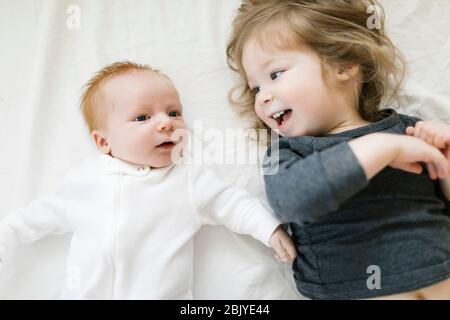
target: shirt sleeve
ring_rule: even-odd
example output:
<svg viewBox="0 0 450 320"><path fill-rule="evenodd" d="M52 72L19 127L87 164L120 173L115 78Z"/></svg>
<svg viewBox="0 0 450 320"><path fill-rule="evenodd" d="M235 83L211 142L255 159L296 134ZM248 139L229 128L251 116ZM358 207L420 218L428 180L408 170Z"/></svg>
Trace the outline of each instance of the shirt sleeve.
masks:
<svg viewBox="0 0 450 320"><path fill-rule="evenodd" d="M200 216L201 224L219 225L223 225L237 233L250 235L268 246L270 237L280 223L263 205L260 200L252 196L246 191L231 186L219 180L211 170L198 166L193 166L192 175L192 193L193 201Z"/></svg>
<svg viewBox="0 0 450 320"><path fill-rule="evenodd" d="M270 205L279 219L283 222L302 225L314 222L331 212L337 210L340 205L368 185L368 181L363 169L346 141L319 152L315 152L304 157L298 152L294 152L288 142L281 140L275 149L273 144L268 151L268 156L265 161L265 175L264 175L266 194Z"/></svg>
<svg viewBox="0 0 450 320"><path fill-rule="evenodd" d="M61 191L54 194L42 197L34 201L29 206L14 211L7 215L0 223L0 264L5 261L15 246L30 243L38 240L48 235L56 235L66 233L70 231L70 227L65 217L65 206L62 188Z"/></svg>

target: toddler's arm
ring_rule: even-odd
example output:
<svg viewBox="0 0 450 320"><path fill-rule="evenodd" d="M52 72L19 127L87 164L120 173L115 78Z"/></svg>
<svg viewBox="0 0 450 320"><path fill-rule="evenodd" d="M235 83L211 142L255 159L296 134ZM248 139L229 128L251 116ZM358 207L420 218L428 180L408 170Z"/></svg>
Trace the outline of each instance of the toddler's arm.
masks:
<svg viewBox="0 0 450 320"><path fill-rule="evenodd" d="M61 193L57 193L52 195L41 198L32 202L28 207L17 210L11 213L0 222L0 265L5 261L15 246L33 242L51 234L61 234L70 231L64 217L64 212L65 208L63 199Z"/></svg>
<svg viewBox="0 0 450 320"><path fill-rule="evenodd" d="M339 205L350 198L366 186L369 180L384 168L389 166L411 172L420 173L422 168L419 162L434 163L442 172L448 164L437 149L416 138L392 134L374 133L353 140L349 142L344 142L323 151L314 153L305 157L291 150L290 142L282 141L279 146L279 165L278 172L265 176L267 198L272 207L282 221L303 224L315 221L321 217L337 209Z"/></svg>

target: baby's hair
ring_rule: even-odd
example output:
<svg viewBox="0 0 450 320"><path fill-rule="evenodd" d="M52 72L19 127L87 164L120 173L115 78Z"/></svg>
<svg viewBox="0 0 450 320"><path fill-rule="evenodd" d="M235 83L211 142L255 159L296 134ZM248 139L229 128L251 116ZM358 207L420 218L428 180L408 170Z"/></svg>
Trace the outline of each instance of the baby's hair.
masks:
<svg viewBox="0 0 450 320"><path fill-rule="evenodd" d="M104 107L101 106L101 88L107 81L117 76L134 71L149 71L162 76L170 80L168 76L164 74L160 71L149 66L149 65L136 63L125 60L126 61L115 62L104 67L93 75L93 77L84 85L81 97L80 108L81 112L90 132L91 132L102 127L104 123L105 113Z"/></svg>
<svg viewBox="0 0 450 320"><path fill-rule="evenodd" d="M249 116L255 120L255 127L269 129L256 115L254 109L255 97L248 85L242 62L242 56L245 43L251 38L257 39L263 46L269 44L284 49L296 49L301 44L308 46L318 54L322 62L322 70L328 66L343 68L353 65L360 65L362 73L362 84L358 86L355 98L359 112L364 120L373 122L382 118L378 108L383 97L392 98L398 94L406 72L406 63L402 55L384 32L384 12L380 4L375 0L244 0L233 22L232 33L227 45L227 62L230 68L240 74L242 83L232 89L229 94L229 100L237 108L240 116ZM371 14L367 13L369 6L379 9L379 28L369 29L367 23ZM393 80L392 93L387 96L389 80Z"/></svg>

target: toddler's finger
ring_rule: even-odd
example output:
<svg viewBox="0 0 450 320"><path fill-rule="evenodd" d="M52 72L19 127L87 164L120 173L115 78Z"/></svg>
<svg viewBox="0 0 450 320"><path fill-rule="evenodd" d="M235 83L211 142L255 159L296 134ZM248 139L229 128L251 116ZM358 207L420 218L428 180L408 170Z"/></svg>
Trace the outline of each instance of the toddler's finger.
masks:
<svg viewBox="0 0 450 320"><path fill-rule="evenodd" d="M436 180L437 176L438 176L437 171L435 165L431 162L429 163L427 163L427 169L430 179L435 180Z"/></svg>
<svg viewBox="0 0 450 320"><path fill-rule="evenodd" d="M415 137L419 137L420 138L422 134L423 125L423 121L420 121L416 123L414 130L414 135Z"/></svg>
<svg viewBox="0 0 450 320"><path fill-rule="evenodd" d="M417 174L421 174L423 171L423 166L419 163L410 163L408 167L408 171L412 171L410 172Z"/></svg>
<svg viewBox="0 0 450 320"><path fill-rule="evenodd" d="M444 155L447 160L447 162L450 162L450 146L446 148L443 152Z"/></svg>
<svg viewBox="0 0 450 320"><path fill-rule="evenodd" d="M429 172L430 179L435 180L439 178L443 175L443 170L439 164L434 164L434 165L430 163L430 164L426 166L429 168L434 166L437 169L434 169L436 171L434 172L432 174L430 170L434 170L433 169L429 169L428 168Z"/></svg>
<svg viewBox="0 0 450 320"><path fill-rule="evenodd" d="M446 147L446 141L443 137L442 135L436 134L433 138L433 145L440 149L445 149Z"/></svg>
<svg viewBox="0 0 450 320"><path fill-rule="evenodd" d="M421 164L416 162L417 163L404 163L400 164L394 168L408 172L415 174L421 174L423 170L423 168Z"/></svg>
<svg viewBox="0 0 450 320"><path fill-rule="evenodd" d="M434 145L434 140L435 134L432 132L424 132L423 135L423 140L429 144L434 146L436 147L438 146Z"/></svg>
<svg viewBox="0 0 450 320"><path fill-rule="evenodd" d="M444 179L449 177L450 173L450 165L447 161L445 165L442 169L442 171L439 177L440 179Z"/></svg>
<svg viewBox="0 0 450 320"><path fill-rule="evenodd" d="M407 126L406 133L406 134L410 136L414 136L414 127L410 127L412 126L408 127Z"/></svg>
<svg viewBox="0 0 450 320"><path fill-rule="evenodd" d="M443 178L447 176L449 171L449 163L445 157L439 150L435 149L434 149L432 153L433 160L429 163L433 163L434 166L436 170L436 174L438 178Z"/></svg>

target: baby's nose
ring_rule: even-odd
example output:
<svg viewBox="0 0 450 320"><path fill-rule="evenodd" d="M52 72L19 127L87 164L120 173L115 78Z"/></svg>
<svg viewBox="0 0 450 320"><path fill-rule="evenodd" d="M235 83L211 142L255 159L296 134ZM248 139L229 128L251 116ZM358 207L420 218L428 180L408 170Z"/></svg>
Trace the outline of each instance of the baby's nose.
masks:
<svg viewBox="0 0 450 320"><path fill-rule="evenodd" d="M173 124L172 120L169 116L165 115L163 115L160 120L158 124L158 130L161 131L165 131L172 130L173 128Z"/></svg>

